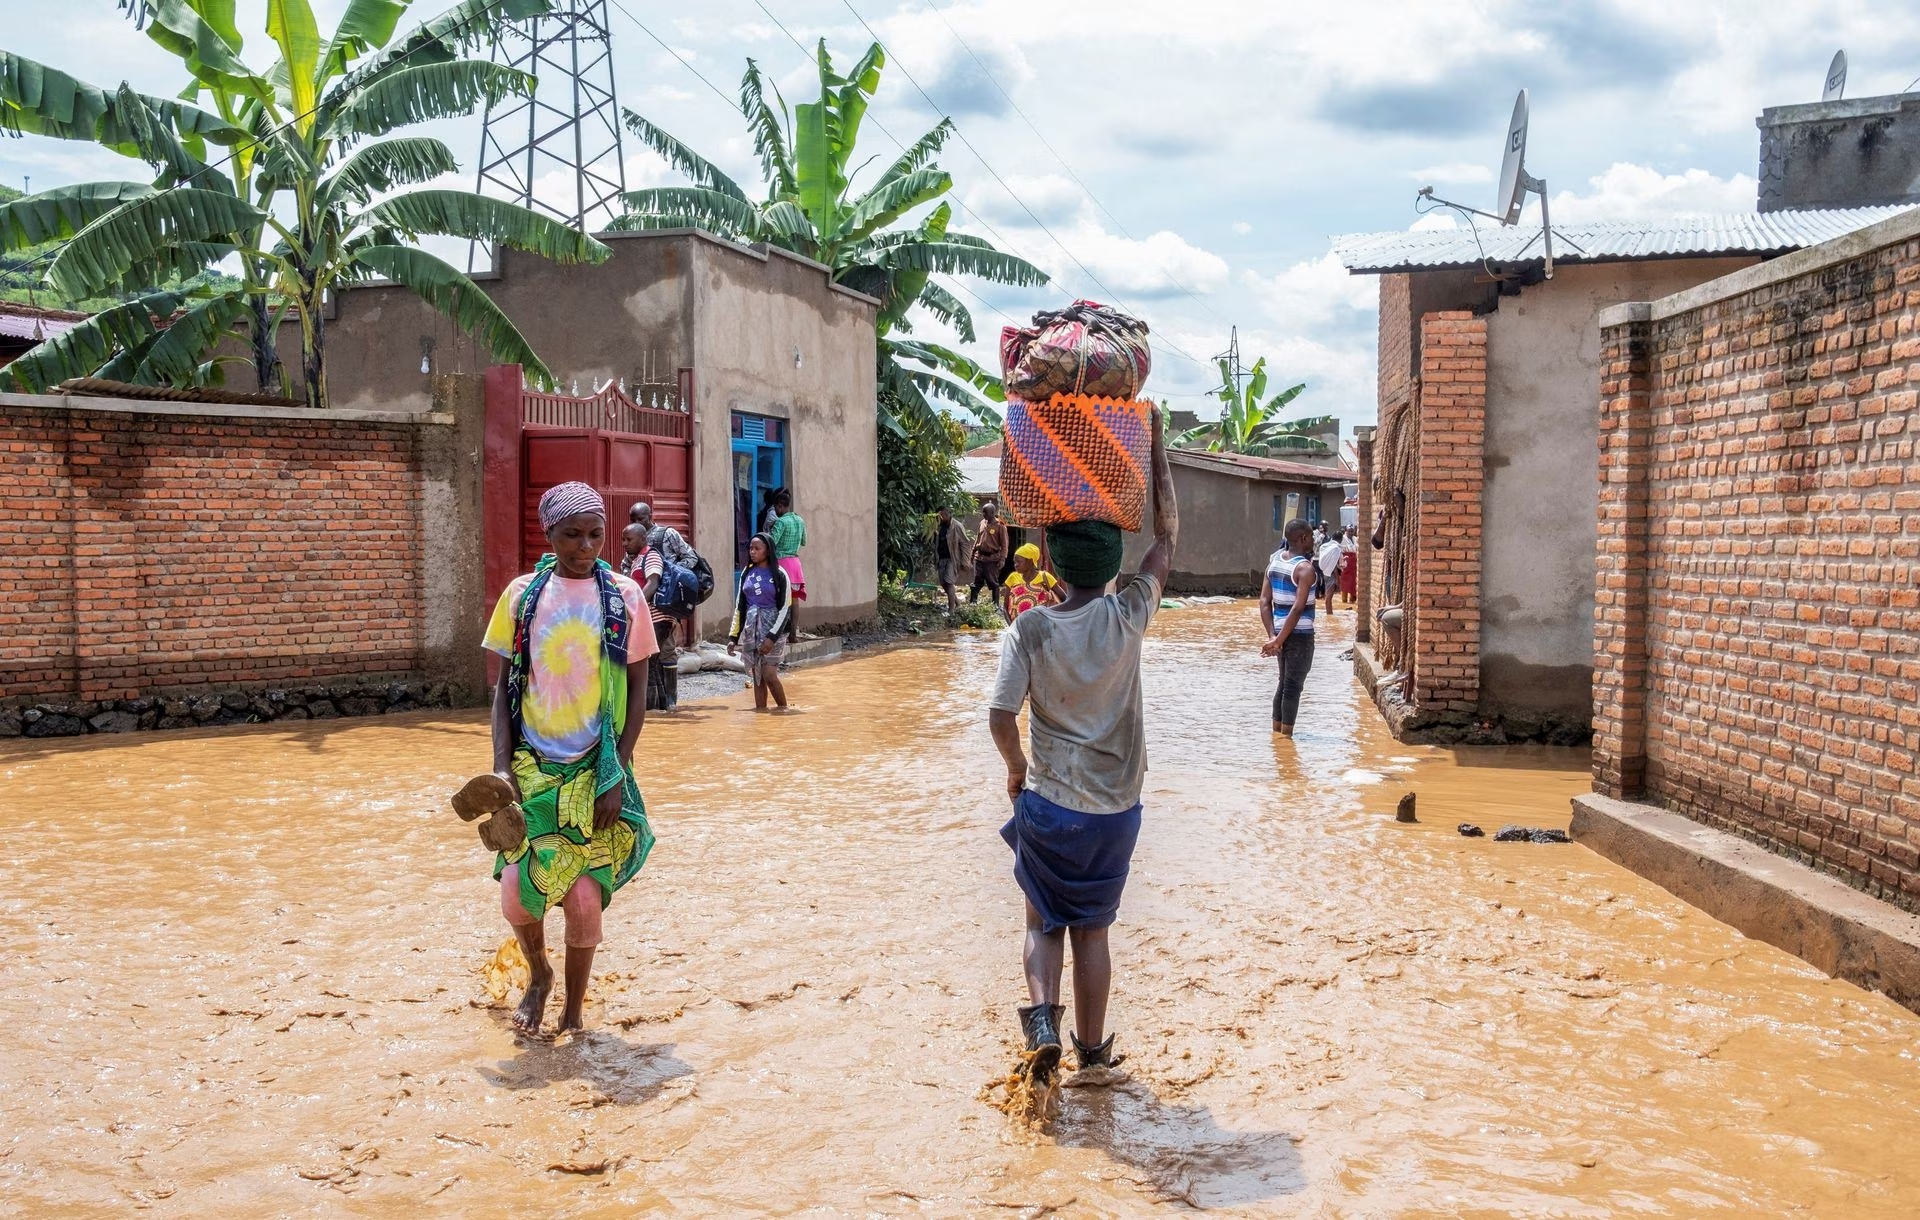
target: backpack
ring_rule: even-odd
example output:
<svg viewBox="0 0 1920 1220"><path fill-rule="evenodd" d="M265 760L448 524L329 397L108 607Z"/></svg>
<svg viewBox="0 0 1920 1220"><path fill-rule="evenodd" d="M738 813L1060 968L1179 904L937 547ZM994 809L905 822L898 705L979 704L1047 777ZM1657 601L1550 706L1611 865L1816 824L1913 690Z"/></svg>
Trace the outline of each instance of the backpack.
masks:
<svg viewBox="0 0 1920 1220"><path fill-rule="evenodd" d="M703 604L712 596L716 584L713 571L709 563L696 550L691 568L681 570L689 571L696 583L695 594L693 598L694 604Z"/></svg>
<svg viewBox="0 0 1920 1220"><path fill-rule="evenodd" d="M703 599L700 595L700 578L691 570L668 560L662 556L661 578L653 599L655 608L676 618L685 618L690 616Z"/></svg>

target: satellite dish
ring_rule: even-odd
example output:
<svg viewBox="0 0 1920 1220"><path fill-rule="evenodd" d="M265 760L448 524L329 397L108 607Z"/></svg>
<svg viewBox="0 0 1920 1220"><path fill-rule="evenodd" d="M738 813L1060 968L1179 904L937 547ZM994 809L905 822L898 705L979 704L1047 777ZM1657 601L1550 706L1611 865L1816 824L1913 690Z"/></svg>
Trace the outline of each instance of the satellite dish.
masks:
<svg viewBox="0 0 1920 1220"><path fill-rule="evenodd" d="M1821 100L1825 102L1839 100L1843 96L1847 74L1847 58L1844 49L1836 51L1827 71Z"/></svg>
<svg viewBox="0 0 1920 1220"><path fill-rule="evenodd" d="M1527 173L1524 163L1529 123L1529 92L1523 88L1517 95L1507 133L1499 175L1496 211L1488 212L1439 198L1429 185L1418 191L1419 198L1459 211L1463 214L1484 216L1506 226L1518 224L1526 196L1530 191L1540 197L1545 279L1553 277L1553 235L1549 219L1546 182Z"/></svg>
<svg viewBox="0 0 1920 1220"><path fill-rule="evenodd" d="M1494 215L1504 225L1512 225L1518 221L1524 197L1524 160L1529 118L1528 92L1523 87L1517 96L1509 125L1498 181L1498 193Z"/></svg>

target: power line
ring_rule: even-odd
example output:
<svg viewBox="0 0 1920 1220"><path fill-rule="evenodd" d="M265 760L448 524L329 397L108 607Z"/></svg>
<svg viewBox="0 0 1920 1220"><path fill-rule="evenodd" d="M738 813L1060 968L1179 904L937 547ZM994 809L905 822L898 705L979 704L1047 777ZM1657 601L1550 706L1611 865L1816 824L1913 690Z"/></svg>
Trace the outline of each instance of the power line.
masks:
<svg viewBox="0 0 1920 1220"><path fill-rule="evenodd" d="M1105 285L1045 224L984 157L955 122L953 130L960 140L1008 195L1040 230L1062 250L1090 281L1117 304L1133 312L1137 312L1116 293ZM939 114L942 110L898 58L889 52L890 57L932 110ZM848 0L842 0L843 4L868 33L871 38L885 49L885 43ZM1168 340L1164 345L1195 364L1204 367L1200 360Z"/></svg>
<svg viewBox="0 0 1920 1220"><path fill-rule="evenodd" d="M632 14L620 0L609 0L613 5L635 25L725 102L729 107L737 112L740 108L737 99L730 96L714 84L675 49L658 36L652 29Z"/></svg>
<svg viewBox="0 0 1920 1220"><path fill-rule="evenodd" d="M1137 241L1116 215L1101 202L1090 186L1082 180L1062 154L1053 146L1039 127L1028 117L1008 91L1002 87L990 69L932 0L923 1L935 14L980 70L985 78L1066 172L1068 176L1129 241ZM1223 325L1228 321L1208 302L1176 277L1170 277L1176 286Z"/></svg>
<svg viewBox="0 0 1920 1220"><path fill-rule="evenodd" d="M1005 248L1013 250L1016 244L999 232L987 219L972 208L956 195L952 197L952 202L962 210L973 222L981 226ZM813 52L791 32L789 28L760 0L754 0L755 4L794 45L806 56L811 60ZM1022 325L1018 320L1010 316L1002 309L987 302L981 297L964 287L957 277L948 277L947 283L963 292L968 296L990 309L1004 319L1011 325L1018 327ZM866 117L866 121L873 123L888 139L904 152L907 146L897 137L877 118L869 112ZM1166 345L1170 349L1176 354L1201 367L1206 367L1203 363L1190 355L1169 340ZM1111 295L1110 290L1106 290L1089 271L1087 277ZM955 134L959 134L958 125L954 124ZM1067 251L1069 258L1073 258L1071 251ZM854 15L858 18L859 14L855 11ZM874 41L880 42L876 35ZM938 112L937 105L932 107ZM980 155L975 151L976 159ZM921 96L926 97L923 90ZM1083 264L1082 270L1087 271ZM963 143L966 138L962 135ZM1057 237L1054 241L1059 244ZM930 105L934 104L928 99ZM1015 196L1017 203L1019 197ZM872 32L869 26L870 36ZM905 69L901 67L904 74ZM989 172L992 172L989 165ZM1006 187L1003 181L1002 186Z"/></svg>
<svg viewBox="0 0 1920 1220"><path fill-rule="evenodd" d="M1019 328L1021 323L998 306L992 304L965 286L958 276L946 275L944 282L971 298L977 303L997 314L1009 324ZM811 63L813 54L761 0L754 0L756 5ZM1015 245L957 196L953 196L951 201L997 240L1010 249ZM865 122L870 122L904 153L908 147L870 112L865 117Z"/></svg>

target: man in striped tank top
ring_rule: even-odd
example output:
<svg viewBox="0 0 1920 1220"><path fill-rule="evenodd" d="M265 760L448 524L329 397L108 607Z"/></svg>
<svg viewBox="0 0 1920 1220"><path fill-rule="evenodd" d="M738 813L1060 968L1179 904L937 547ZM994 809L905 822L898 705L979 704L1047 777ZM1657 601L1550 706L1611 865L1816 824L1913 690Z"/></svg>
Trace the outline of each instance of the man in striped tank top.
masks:
<svg viewBox="0 0 1920 1220"><path fill-rule="evenodd" d="M1261 587L1260 613L1268 638L1261 651L1264 656L1279 658L1279 679L1272 707L1273 731L1291 738L1305 682L1313 661L1315 616L1314 610L1315 574L1312 530L1306 522L1298 519L1288 522L1285 532L1286 546L1272 556ZM1277 625L1275 616L1283 616Z"/></svg>

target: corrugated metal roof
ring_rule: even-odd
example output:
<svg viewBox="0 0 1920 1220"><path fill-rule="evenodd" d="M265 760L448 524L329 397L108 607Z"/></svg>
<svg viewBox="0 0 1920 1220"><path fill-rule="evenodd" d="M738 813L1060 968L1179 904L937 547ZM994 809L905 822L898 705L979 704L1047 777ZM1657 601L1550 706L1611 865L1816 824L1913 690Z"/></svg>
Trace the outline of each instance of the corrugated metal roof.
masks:
<svg viewBox="0 0 1920 1220"><path fill-rule="evenodd" d="M1905 211L1904 205L1844 209L1684 215L1660 218L1553 225L1555 263L1584 263L1695 256L1786 253L1844 235ZM1350 272L1363 273L1478 267L1486 260L1501 264L1538 263L1543 259L1538 225L1505 227L1489 221L1476 221L1477 231L1465 227L1449 230L1409 230L1336 236L1332 240L1334 254Z"/></svg>
<svg viewBox="0 0 1920 1220"><path fill-rule="evenodd" d="M999 457L979 457L967 455L959 458L957 462L962 480L963 490L972 495L998 495L1000 461Z"/></svg>
<svg viewBox="0 0 1920 1220"><path fill-rule="evenodd" d="M84 313L40 308L9 303L0 303L0 337L38 341L62 334L90 316Z"/></svg>
<svg viewBox="0 0 1920 1220"><path fill-rule="evenodd" d="M1352 481L1357 477L1354 471L1345 467L1326 466L1259 456L1186 449L1168 449L1169 458L1175 464L1193 466L1218 465L1236 467L1259 476L1269 476L1275 479L1325 485L1335 485Z"/></svg>

